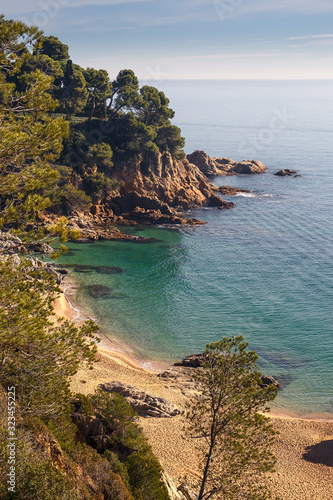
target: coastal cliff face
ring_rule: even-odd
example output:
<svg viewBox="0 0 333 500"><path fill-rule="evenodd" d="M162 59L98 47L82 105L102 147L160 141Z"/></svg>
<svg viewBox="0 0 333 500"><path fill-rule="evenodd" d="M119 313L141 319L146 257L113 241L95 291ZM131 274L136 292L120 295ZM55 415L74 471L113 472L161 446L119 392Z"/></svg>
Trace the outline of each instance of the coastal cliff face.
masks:
<svg viewBox="0 0 333 500"><path fill-rule="evenodd" d="M201 206L207 206L222 209L228 209L234 207L233 203L224 201L217 193L218 188L208 180L198 167L187 160L177 160L169 153L159 154L149 162L133 162L119 166L116 170L114 177L120 185L119 192L115 193L91 208L92 214L96 217L107 217L109 221L121 224L135 223L158 224L196 224L202 222L195 219L186 219L178 212Z"/></svg>

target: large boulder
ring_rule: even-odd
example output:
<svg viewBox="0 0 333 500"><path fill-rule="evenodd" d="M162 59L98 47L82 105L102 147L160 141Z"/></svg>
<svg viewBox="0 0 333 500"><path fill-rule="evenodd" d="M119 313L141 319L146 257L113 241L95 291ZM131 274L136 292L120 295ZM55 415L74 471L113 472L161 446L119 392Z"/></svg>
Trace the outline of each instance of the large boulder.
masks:
<svg viewBox="0 0 333 500"><path fill-rule="evenodd" d="M198 150L187 156L188 161L196 165L203 174L207 177L242 174L260 174L265 172L267 168L265 166L262 162L248 159L241 162L236 162L230 158L222 157L221 158L215 157L211 158L208 154L203 151L198 151Z"/></svg>
<svg viewBox="0 0 333 500"><path fill-rule="evenodd" d="M236 163L233 165L231 167L228 171L229 173L244 174L260 174L264 173L267 169L263 163L259 161L253 160L243 160L242 162Z"/></svg>
<svg viewBox="0 0 333 500"><path fill-rule="evenodd" d="M127 400L140 416L149 417L172 417L180 414L181 412L172 404L163 398L156 397L147 393L140 389L131 385L115 381L109 383L101 384L100 388L107 392L120 394L127 399Z"/></svg>
<svg viewBox="0 0 333 500"><path fill-rule="evenodd" d="M196 150L191 154L187 155L187 160L191 163L197 166L202 173L207 177L223 175L221 171L217 166L215 161L206 153L204 151Z"/></svg>

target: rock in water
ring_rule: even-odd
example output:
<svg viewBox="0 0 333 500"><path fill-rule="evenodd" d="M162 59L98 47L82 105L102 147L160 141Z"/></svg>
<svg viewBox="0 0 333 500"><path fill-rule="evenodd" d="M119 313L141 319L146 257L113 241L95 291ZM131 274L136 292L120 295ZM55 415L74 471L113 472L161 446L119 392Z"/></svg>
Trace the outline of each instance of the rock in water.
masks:
<svg viewBox="0 0 333 500"><path fill-rule="evenodd" d="M280 170L273 175L280 176L292 176L298 172L288 169L282 169L284 170Z"/></svg>
<svg viewBox="0 0 333 500"><path fill-rule="evenodd" d="M261 375L262 387L267 387L270 385L272 385L278 388L281 388L281 385L274 377L270 376Z"/></svg>
<svg viewBox="0 0 333 500"><path fill-rule="evenodd" d="M248 159L241 162L236 162L229 158L222 158L210 157L203 151L197 151L187 156L188 161L197 166L202 173L208 177L242 174L263 174L267 169L262 162Z"/></svg>
<svg viewBox="0 0 333 500"><path fill-rule="evenodd" d="M180 362L178 362L174 363L174 366L178 366L191 367L196 368L202 366L205 360L203 353L199 353L201 354L195 354L188 356L185 358Z"/></svg>
<svg viewBox="0 0 333 500"><path fill-rule="evenodd" d="M96 284L97 285L89 285L87 288L89 294L94 298L111 298L112 296L112 290L110 287Z"/></svg>
<svg viewBox="0 0 333 500"><path fill-rule="evenodd" d="M156 397L149 394L136 387L120 382L112 382L100 385L101 389L107 392L120 394L127 399L127 400L140 416L149 417L172 417L180 414L181 412L172 404L163 398Z"/></svg>
<svg viewBox="0 0 333 500"><path fill-rule="evenodd" d="M241 189L230 186L220 186L218 189L221 194L224 195L235 195L238 193L250 193L251 191L249 190Z"/></svg>
<svg viewBox="0 0 333 500"><path fill-rule="evenodd" d="M108 266L97 266L95 269L98 274L120 274L124 272L124 269L118 267Z"/></svg>

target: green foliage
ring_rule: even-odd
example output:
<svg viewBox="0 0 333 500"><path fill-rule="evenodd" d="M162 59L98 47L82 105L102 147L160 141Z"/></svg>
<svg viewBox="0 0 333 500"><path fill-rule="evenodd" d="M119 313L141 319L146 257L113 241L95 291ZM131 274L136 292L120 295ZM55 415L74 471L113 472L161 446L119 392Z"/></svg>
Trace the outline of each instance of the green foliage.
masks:
<svg viewBox="0 0 333 500"><path fill-rule="evenodd" d="M60 471L49 461L36 460L30 461L28 455L25 461L21 460L16 470L17 478L15 493L3 491L1 498L4 500L37 500L80 500L74 489L72 481L66 474Z"/></svg>
<svg viewBox="0 0 333 500"><path fill-rule="evenodd" d="M57 37L51 36L46 37L44 35L40 40L40 44L41 44L40 48L38 52L51 58L56 61L60 61L69 59L68 46L62 43Z"/></svg>
<svg viewBox="0 0 333 500"><path fill-rule="evenodd" d="M157 136L155 141L158 147L162 151L167 151L171 153L175 157L179 159L185 159L185 154L183 148L185 144L185 141L183 137L180 136L181 132L179 128L173 125L167 124L168 125L163 125L157 129Z"/></svg>
<svg viewBox="0 0 333 500"><path fill-rule="evenodd" d="M89 208L91 204L91 198L87 195L85 191L76 187L72 183L68 182L60 186L55 192L51 194L50 198L51 202L50 205L50 209L55 212L62 213L69 215L74 211L83 211Z"/></svg>
<svg viewBox="0 0 333 500"><path fill-rule="evenodd" d="M114 180L109 178L102 172L96 172L89 175L85 175L83 181L83 186L85 190L92 198L93 202L97 202L108 197L113 191L117 190L119 186L118 182Z"/></svg>
<svg viewBox="0 0 333 500"><path fill-rule="evenodd" d="M106 70L96 70L92 68L88 68L84 72L84 76L87 83L87 87L89 95L88 99L87 108L89 112L89 120L96 114L100 117L106 117L106 100L111 96L111 92L112 86L110 81L109 76Z"/></svg>
<svg viewBox="0 0 333 500"><path fill-rule="evenodd" d="M69 321L55 321L49 317L53 314L52 295L57 292L52 279L41 272L38 277L35 273L13 268L10 261L0 264L0 385L17 387L17 396L21 412L39 416L56 414L64 410L69 397L69 387L70 377L76 373L81 361L86 361L90 367L95 358L96 348L94 333L98 328L90 321L79 328Z"/></svg>
<svg viewBox="0 0 333 500"><path fill-rule="evenodd" d="M147 125L152 125L157 126L169 123L169 119L174 118L174 111L168 107L170 101L166 97L164 93L158 90L154 87L147 85L141 88L140 93L142 98L138 105L138 114L141 120Z"/></svg>
<svg viewBox="0 0 333 500"><path fill-rule="evenodd" d="M112 150L109 144L103 142L99 144L95 144L90 147L88 152L84 159L84 163L86 168L90 168L93 170L98 170L105 173L110 173L113 166L112 158L113 154Z"/></svg>
<svg viewBox="0 0 333 500"><path fill-rule="evenodd" d="M83 72L73 67L73 62L69 59L67 62L62 83L59 94L60 106L60 111L63 111L70 116L83 110L87 103L88 97L88 93L87 84Z"/></svg>
<svg viewBox="0 0 333 500"><path fill-rule="evenodd" d="M137 414L122 395L115 393L111 394L99 388L90 399L92 404L97 412L101 414L112 431L128 426L134 419Z"/></svg>
<svg viewBox="0 0 333 500"><path fill-rule="evenodd" d="M161 480L161 476L162 470L160 465L151 452L144 451L131 454L126 462L127 467L133 494L136 500L169 500L169 496L165 485Z"/></svg>
<svg viewBox="0 0 333 500"><path fill-rule="evenodd" d="M121 110L131 110L136 104L139 98L138 92L139 90L139 83L137 78L132 70L125 69L119 72L116 79L112 84L112 91L108 107L109 111L114 104L114 109L117 113Z"/></svg>
<svg viewBox="0 0 333 500"><path fill-rule="evenodd" d="M260 500L270 498L270 494L260 483L260 475L273 469L276 460L270 450L275 436L275 432L267 417L258 412L268 411L267 403L276 398L277 390L273 385L266 388L260 387L260 374L256 365L257 355L252 351L247 351L248 344L243 341L243 336L226 338L219 342L208 344L204 352L205 362L194 377L197 384L198 393L189 404L187 409L188 431L191 437L201 437L200 446L202 453L202 479L199 500L211 498L246 499L250 498Z"/></svg>
<svg viewBox="0 0 333 500"><path fill-rule="evenodd" d="M59 155L62 148L62 140L68 131L68 126L63 118L54 119L50 115L50 111L54 110L57 104L49 93L52 83L52 77L46 75L39 69L22 75L24 83L24 91L19 91L8 79L18 75L22 66L31 56L29 51L37 44L38 30L30 28L21 23L13 21L5 21L0 17L0 56L1 82L2 90L0 94L0 205L0 227L5 224L14 223L20 226L29 219L33 219L37 212L49 205L50 200L42 196L42 190L56 184L57 175L50 162L55 160Z"/></svg>
<svg viewBox="0 0 333 500"><path fill-rule="evenodd" d="M131 489L130 480L127 467L124 463L120 461L117 454L107 449L103 455L108 461L114 473L119 474L123 481L125 485L129 491Z"/></svg>

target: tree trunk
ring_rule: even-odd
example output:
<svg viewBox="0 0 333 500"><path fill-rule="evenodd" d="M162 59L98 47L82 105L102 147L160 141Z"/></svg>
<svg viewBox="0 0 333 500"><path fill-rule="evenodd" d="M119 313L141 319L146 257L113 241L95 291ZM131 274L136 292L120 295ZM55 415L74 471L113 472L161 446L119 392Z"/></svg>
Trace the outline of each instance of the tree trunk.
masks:
<svg viewBox="0 0 333 500"><path fill-rule="evenodd" d="M204 471L204 475L202 481L200 490L198 498L198 500L202 500L203 498L205 488L207 480L211 460L215 442L215 438L212 438L211 441L208 455Z"/></svg>

